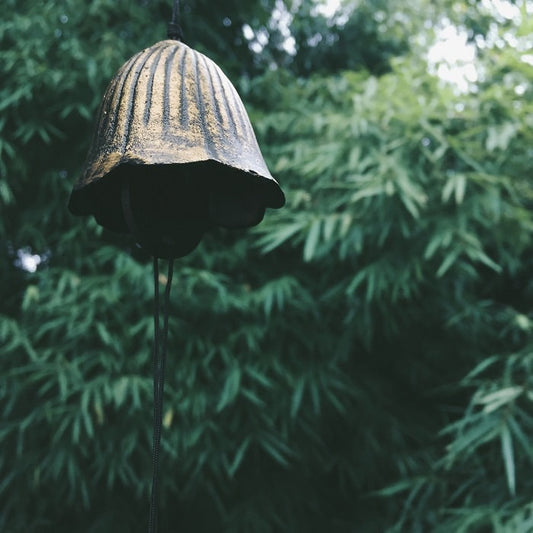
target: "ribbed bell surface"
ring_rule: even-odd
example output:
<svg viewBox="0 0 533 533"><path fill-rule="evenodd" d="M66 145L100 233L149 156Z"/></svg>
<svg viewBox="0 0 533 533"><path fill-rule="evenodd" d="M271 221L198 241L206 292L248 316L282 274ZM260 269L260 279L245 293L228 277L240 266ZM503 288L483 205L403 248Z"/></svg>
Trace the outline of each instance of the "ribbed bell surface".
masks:
<svg viewBox="0 0 533 533"><path fill-rule="evenodd" d="M279 208L285 203L284 194L266 166L242 101L230 81L213 61L179 41L164 40L138 53L125 63L109 84L101 104L85 170L71 194L69 209L76 215L94 215L100 224L113 231L132 232L132 221L140 244L159 257L177 257L190 252L197 245L205 231L213 226L234 227L253 226L262 220L266 207Z"/></svg>

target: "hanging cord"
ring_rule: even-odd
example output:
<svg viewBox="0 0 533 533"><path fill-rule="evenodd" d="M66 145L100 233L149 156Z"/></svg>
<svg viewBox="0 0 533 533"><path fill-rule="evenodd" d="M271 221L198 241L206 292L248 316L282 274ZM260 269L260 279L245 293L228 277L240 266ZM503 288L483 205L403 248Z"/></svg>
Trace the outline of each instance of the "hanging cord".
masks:
<svg viewBox="0 0 533 533"><path fill-rule="evenodd" d="M160 302L159 279L159 258L154 254L153 263L154 285L154 342L153 365L153 391L154 395L153 406L153 445L152 456L153 470L148 529L149 533L157 533L158 503L158 484L160 451L161 445L162 421L164 380L168 332L169 302L173 272L174 258L168 258L168 272L164 294L163 323L163 329L160 328ZM129 180L125 178L122 183L121 198L124 219L130 232L141 245L144 241L136 224L132 209L131 194L131 185Z"/></svg>
<svg viewBox="0 0 533 533"><path fill-rule="evenodd" d="M183 34L182 29L179 22L180 20L180 7L179 0L174 0L172 14L172 18L169 24L168 23L167 35L169 39L181 41L183 40Z"/></svg>
<svg viewBox="0 0 533 533"><path fill-rule="evenodd" d="M163 315L163 329L160 328L159 279L159 259L155 256L153 261L154 281L154 355L153 359L154 397L153 455L153 472L149 520L149 533L157 533L158 507L158 484L159 462L161 442L163 402L164 380L168 332L168 321L170 292L173 274L173 258L169 259L168 272L165 289Z"/></svg>

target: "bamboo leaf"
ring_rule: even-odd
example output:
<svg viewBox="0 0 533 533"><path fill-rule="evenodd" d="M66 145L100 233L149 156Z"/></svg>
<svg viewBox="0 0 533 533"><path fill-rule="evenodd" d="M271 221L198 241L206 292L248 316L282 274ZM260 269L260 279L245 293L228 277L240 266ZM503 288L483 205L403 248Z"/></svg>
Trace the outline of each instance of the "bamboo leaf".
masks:
<svg viewBox="0 0 533 533"><path fill-rule="evenodd" d="M508 488L511 495L514 496L516 492L515 467L512 437L507 425L503 425L501 433L501 447L503 460L504 462Z"/></svg>
<svg viewBox="0 0 533 533"><path fill-rule="evenodd" d="M321 219L315 219L312 223L309 230L305 243L303 257L304 255L304 261L308 261L312 260L315 254L319 240L320 236L321 226Z"/></svg>
<svg viewBox="0 0 533 533"><path fill-rule="evenodd" d="M305 380L301 377L297 379L292 396L291 405L291 417L295 418L297 415L301 405L305 388Z"/></svg>

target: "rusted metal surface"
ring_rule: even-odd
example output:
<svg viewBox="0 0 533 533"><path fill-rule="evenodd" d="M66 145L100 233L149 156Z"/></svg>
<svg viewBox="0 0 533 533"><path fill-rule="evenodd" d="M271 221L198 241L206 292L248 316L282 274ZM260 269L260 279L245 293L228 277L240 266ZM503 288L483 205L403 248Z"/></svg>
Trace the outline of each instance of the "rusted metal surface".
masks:
<svg viewBox="0 0 533 533"><path fill-rule="evenodd" d="M266 166L244 106L234 87L218 66L207 57L176 40L164 40L140 52L127 61L117 73L106 90L99 112L85 170L71 193L69 209L76 215L94 215L99 223L112 230L131 232L121 206L121 185L125 179L131 181L132 207L145 234L160 230L164 226L182 226L175 231L183 235L192 225L201 233L210 226L244 227L256 224L262 219L266 207L280 208L285 202L283 193Z"/></svg>

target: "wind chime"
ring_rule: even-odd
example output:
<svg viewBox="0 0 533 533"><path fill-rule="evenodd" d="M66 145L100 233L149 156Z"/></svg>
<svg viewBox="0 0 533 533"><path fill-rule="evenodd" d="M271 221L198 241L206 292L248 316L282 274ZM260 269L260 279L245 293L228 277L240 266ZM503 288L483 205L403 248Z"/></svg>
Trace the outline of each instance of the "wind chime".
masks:
<svg viewBox="0 0 533 533"><path fill-rule="evenodd" d="M279 208L285 204L284 194L266 166L242 101L230 81L213 61L183 43L179 19L179 0L174 0L172 18L168 30L168 38L136 54L121 67L106 89L100 108L84 172L72 191L68 207L74 215L93 215L98 223L112 231L132 235L138 244L153 256L154 284L154 403L153 472L148 532L157 532L159 459L162 424L162 410L168 327L168 308L174 259L186 255L195 249L205 232L214 227L241 228L254 226L262 220L266 207ZM160 326L159 259L168 259L168 275L164 294L163 327Z"/></svg>

